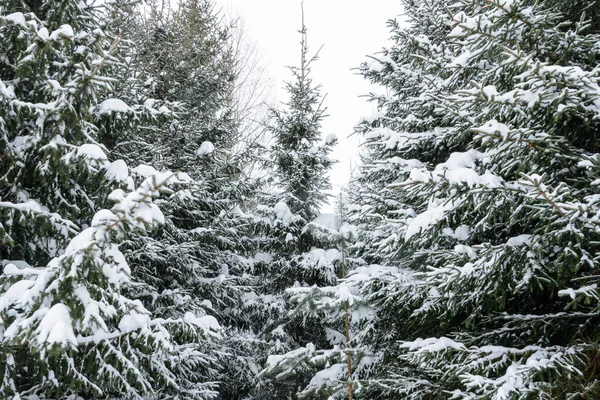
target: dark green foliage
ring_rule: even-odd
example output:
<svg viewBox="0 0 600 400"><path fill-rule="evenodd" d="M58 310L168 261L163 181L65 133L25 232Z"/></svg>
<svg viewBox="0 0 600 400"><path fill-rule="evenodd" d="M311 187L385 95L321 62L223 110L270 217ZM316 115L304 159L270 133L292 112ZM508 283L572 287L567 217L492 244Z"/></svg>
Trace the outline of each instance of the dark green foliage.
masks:
<svg viewBox="0 0 600 400"><path fill-rule="evenodd" d="M354 250L368 261L390 266L384 274L372 266L371 278L356 285L365 300L376 310L371 333L365 335L361 344L365 352L373 352L378 358L368 380L367 398L427 399L432 398L504 399L515 398L593 398L598 396L598 377L593 368L598 338L597 244L599 232L597 222L598 126L598 51L593 2L467 0L456 2L421 0L404 3L411 26L405 30L393 23L394 45L362 68L365 77L388 88L389 95L376 98L382 113L362 125L367 147L362 168L350 188L352 221L361 227L361 237Z"/></svg>

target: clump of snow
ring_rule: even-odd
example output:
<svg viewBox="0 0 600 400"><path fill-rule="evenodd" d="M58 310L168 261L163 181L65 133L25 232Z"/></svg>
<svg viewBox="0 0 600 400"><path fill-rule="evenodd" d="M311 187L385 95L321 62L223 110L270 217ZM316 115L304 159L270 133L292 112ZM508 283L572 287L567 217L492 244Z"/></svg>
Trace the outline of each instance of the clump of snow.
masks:
<svg viewBox="0 0 600 400"><path fill-rule="evenodd" d="M154 167L142 164L132 169L132 173L133 172L145 178L158 175L158 172Z"/></svg>
<svg viewBox="0 0 600 400"><path fill-rule="evenodd" d="M337 139L337 135L336 135L332 133L326 136L325 141L326 144L330 144L334 143Z"/></svg>
<svg viewBox="0 0 600 400"><path fill-rule="evenodd" d="M69 39L73 38L75 36L73 30L71 26L67 24L65 24L56 30L52 32L49 37L50 40Z"/></svg>
<svg viewBox="0 0 600 400"><path fill-rule="evenodd" d="M320 267L331 265L333 262L341 259L341 253L336 249L329 249L326 251L322 249L316 248L312 248L309 252L304 255L304 259L310 263L315 264Z"/></svg>
<svg viewBox="0 0 600 400"><path fill-rule="evenodd" d="M176 175L177 184L178 183L189 183L193 182L193 180L189 174L184 172L178 172Z"/></svg>
<svg viewBox="0 0 600 400"><path fill-rule="evenodd" d="M17 304L21 305L28 304L32 299L29 290L35 283L35 281L31 280L24 279L16 282L6 291L3 294L0 298L0 312L9 309L12 305ZM4 273L7 274L6 267Z"/></svg>
<svg viewBox="0 0 600 400"><path fill-rule="evenodd" d="M410 219L405 233L405 241L407 241L411 238L430 226L444 219L446 212L451 210L455 207L452 202L442 202L440 205L439 202L431 202L427 210L413 218Z"/></svg>
<svg viewBox="0 0 600 400"><path fill-rule="evenodd" d="M184 316L183 320L203 329L205 333L215 336L218 336L218 333L222 328L215 317L206 315L201 317L196 316L190 312L186 312Z"/></svg>
<svg viewBox="0 0 600 400"><path fill-rule="evenodd" d="M446 236L456 239L460 241L466 241L469 237L470 232L470 228L469 227L465 225L461 225L454 230L452 228L448 227L444 228L442 233Z"/></svg>
<svg viewBox="0 0 600 400"><path fill-rule="evenodd" d="M112 211L104 209L97 212L94 216L92 220L91 226L94 227L102 225L108 225L118 220L118 218Z"/></svg>
<svg viewBox="0 0 600 400"><path fill-rule="evenodd" d="M68 307L61 303L57 303L49 309L41 309L40 312L45 313L36 330L37 338L39 344L47 343L52 344L70 345L77 346L77 340L74 333L71 319Z"/></svg>
<svg viewBox="0 0 600 400"><path fill-rule="evenodd" d="M47 40L49 36L49 32L47 28L43 27L37 31L37 33L38 37L44 41L46 41Z"/></svg>
<svg viewBox="0 0 600 400"><path fill-rule="evenodd" d="M438 165L435 169L446 169L453 170L461 168L473 168L475 165L475 161L482 157L480 156L483 154L475 150L470 150L466 152L455 152L451 154L446 162Z"/></svg>
<svg viewBox="0 0 600 400"><path fill-rule="evenodd" d="M12 24L23 26L21 27L27 28L26 21L24 16L23 13L19 12L15 12L4 17L5 21L8 21L14 23Z"/></svg>
<svg viewBox="0 0 600 400"><path fill-rule="evenodd" d="M271 255L272 254L259 252L255 255L254 260L255 262L269 263L271 263L273 260L273 256Z"/></svg>
<svg viewBox="0 0 600 400"><path fill-rule="evenodd" d="M343 283L337 286L337 296L340 301L348 303L350 306L354 305L355 301L361 300L360 299L360 298L352 294L352 292L350 286L345 283Z"/></svg>
<svg viewBox="0 0 600 400"><path fill-rule="evenodd" d="M130 269L124 256L115 244L110 244L105 250L106 255L112 259L112 262L103 264L102 269L103 274L107 277L109 282L117 287L124 283L129 281Z"/></svg>
<svg viewBox="0 0 600 400"><path fill-rule="evenodd" d="M453 21L455 24L455 26L448 36L449 38L458 37L462 37L468 35L470 32L479 30L484 31L493 23L484 15L479 15L479 18L473 17L469 17L462 11L461 11L454 15Z"/></svg>
<svg viewBox="0 0 600 400"><path fill-rule="evenodd" d="M121 332L124 333L135 331L150 326L150 317L146 314L132 313L122 317L121 321L119 323L118 327Z"/></svg>
<svg viewBox="0 0 600 400"><path fill-rule="evenodd" d="M489 135L493 135L498 136L504 139L507 139L511 130L510 127L505 124L501 123L494 119L493 119L486 122L485 124L474 129L474 131ZM488 88L488 96L490 94Z"/></svg>
<svg viewBox="0 0 600 400"><path fill-rule="evenodd" d="M597 284L591 284L593 285L584 286L578 289L574 289L570 288L562 290L559 290L558 295L562 297L569 297L574 300L577 296L581 294L587 297L592 297L598 299L599 295L597 291Z"/></svg>
<svg viewBox="0 0 600 400"><path fill-rule="evenodd" d="M128 168L126 164L123 160L117 160L105 166L106 174L109 178L119 182L125 182L129 176L129 172Z"/></svg>
<svg viewBox="0 0 600 400"><path fill-rule="evenodd" d="M281 201L280 200L273 208L273 210L278 219L282 221L287 224L293 221L294 216L289 208L285 202Z"/></svg>
<svg viewBox="0 0 600 400"><path fill-rule="evenodd" d="M103 161L107 161L107 157L103 150L98 145L92 144L84 144L78 147L77 152L78 156L84 157L90 160Z"/></svg>
<svg viewBox="0 0 600 400"><path fill-rule="evenodd" d="M446 162L437 165L432 172L427 171L424 167L417 168L413 168L408 179L405 183L422 182L439 182L443 179L452 184L465 184L471 187L478 185L492 188L496 188L502 186L503 181L501 177L495 175L489 172L480 175L475 171L476 165L476 161L480 160L484 155L476 150L470 150L466 152L458 152L452 153Z"/></svg>
<svg viewBox="0 0 600 400"><path fill-rule="evenodd" d="M105 99L98 107L98 114L102 115L103 114L120 113L124 113L133 112L133 109L130 107L123 101L119 99Z"/></svg>
<svg viewBox="0 0 600 400"><path fill-rule="evenodd" d="M37 201L33 200L27 200L26 202L20 203L0 202L0 206L3 207L16 209L21 211L26 212L40 213L46 210L46 208L41 206Z"/></svg>
<svg viewBox="0 0 600 400"><path fill-rule="evenodd" d="M360 124L362 123L366 123L371 124L376 121L386 116L386 113L381 111L377 111L367 116L361 116L356 124L356 126L362 125Z"/></svg>
<svg viewBox="0 0 600 400"><path fill-rule="evenodd" d="M463 245L458 245L454 247L454 249L455 253L460 254L464 254L471 259L477 258L476 257L476 253L475 251L472 247Z"/></svg>
<svg viewBox="0 0 600 400"><path fill-rule="evenodd" d="M467 49L460 55L452 60L447 66L449 68L464 67L469 64L468 63L472 55L471 51Z"/></svg>
<svg viewBox="0 0 600 400"><path fill-rule="evenodd" d="M313 377L307 387L307 389L318 389L326 385L331 385L335 384L341 380L347 373L347 365L342 363L338 363L331 366L322 370L317 372Z"/></svg>
<svg viewBox="0 0 600 400"><path fill-rule="evenodd" d="M205 155L213 153L215 149L215 147L213 143L209 141L204 141L196 151L197 156L198 155Z"/></svg>
<svg viewBox="0 0 600 400"><path fill-rule="evenodd" d="M0 94L8 99L11 99L15 97L14 90L14 86L10 85L6 87L6 84L0 80ZM28 135L27 138L29 138Z"/></svg>
<svg viewBox="0 0 600 400"><path fill-rule="evenodd" d="M87 228L74 237L69 243L65 251L66 254L73 253L86 248L90 246L90 243L93 243L95 239L94 238L96 233L96 229Z"/></svg>
<svg viewBox="0 0 600 400"><path fill-rule="evenodd" d="M337 230L339 226L339 216L333 213L324 213L319 215L311 222L313 223L323 226L332 230Z"/></svg>
<svg viewBox="0 0 600 400"><path fill-rule="evenodd" d="M18 262L20 261L12 261L4 260L3 265L4 263L3 274L6 275L36 275L40 273L42 269L34 269L25 262L24 261ZM21 264L21 266L18 265Z"/></svg>
<svg viewBox="0 0 600 400"><path fill-rule="evenodd" d="M276 337L283 338L287 337L286 336L286 334L283 328L283 325L279 325L278 327L271 331L271 334Z"/></svg>
<svg viewBox="0 0 600 400"><path fill-rule="evenodd" d="M437 338L432 338L422 339L420 338L411 342L406 342L402 343L400 347L405 348L411 351L424 352L433 352L442 351L451 348L451 349L466 350L466 347L461 343L455 342L454 340L444 337Z"/></svg>
<svg viewBox="0 0 600 400"><path fill-rule="evenodd" d="M108 197L108 200L116 202L120 202L121 201L125 198L125 194L123 190L121 189L116 189L110 193Z"/></svg>
<svg viewBox="0 0 600 400"><path fill-rule="evenodd" d="M353 240L357 238L358 238L358 232L357 227L353 225L348 223L343 223L339 230L339 231L343 238L347 240Z"/></svg>
<svg viewBox="0 0 600 400"><path fill-rule="evenodd" d="M525 234L510 238L507 242L507 245L513 247L517 247L528 246L532 243L531 242L534 237L533 235Z"/></svg>
<svg viewBox="0 0 600 400"><path fill-rule="evenodd" d="M589 160L582 160L577 163L577 166L583 168L592 168L594 167L594 163Z"/></svg>

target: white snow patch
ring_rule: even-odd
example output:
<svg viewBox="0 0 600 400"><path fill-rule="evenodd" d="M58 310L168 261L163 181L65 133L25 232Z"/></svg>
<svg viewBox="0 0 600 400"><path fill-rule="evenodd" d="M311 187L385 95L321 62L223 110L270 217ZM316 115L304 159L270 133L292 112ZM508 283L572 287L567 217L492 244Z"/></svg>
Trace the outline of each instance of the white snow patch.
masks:
<svg viewBox="0 0 600 400"><path fill-rule="evenodd" d="M461 343L456 342L451 339L444 337L437 338L432 338L422 339L420 338L412 342L406 342L402 343L400 347L405 348L411 351L424 352L435 352L445 350L451 348L453 349L464 350L467 348Z"/></svg>
<svg viewBox="0 0 600 400"><path fill-rule="evenodd" d="M449 237L451 237L460 241L466 241L469 237L470 232L470 228L469 227L465 225L461 225L454 230L452 228L448 227L444 228L443 230L443 234Z"/></svg>
<svg viewBox="0 0 600 400"><path fill-rule="evenodd" d="M108 158L100 146L93 144L84 144L79 146L77 150L77 154L90 160L103 161L107 161Z"/></svg>
<svg viewBox="0 0 600 400"><path fill-rule="evenodd" d="M415 235L420 233L423 230L440 221L445 217L445 213L453 209L454 205L450 202L445 202L441 204L430 203L428 209L414 218L407 220L409 221L405 235L405 241L407 241Z"/></svg>
<svg viewBox="0 0 600 400"><path fill-rule="evenodd" d="M118 202L122 201L125 197L125 192L121 189L116 189L110 193L108 197L108 200L116 202Z"/></svg>
<svg viewBox="0 0 600 400"><path fill-rule="evenodd" d="M197 156L198 155L205 155L210 154L215 151L215 147L213 143L209 141L204 141L196 151Z"/></svg>
<svg viewBox="0 0 600 400"><path fill-rule="evenodd" d="M271 255L272 254L259 252L255 255L254 260L255 262L270 263L273 261L273 256Z"/></svg>
<svg viewBox="0 0 600 400"><path fill-rule="evenodd" d="M45 313L36 330L37 338L39 344L48 343L52 344L57 343L63 345L68 345L70 344L76 346L77 340L73 331L72 323L68 307L61 303L57 303L49 309L44 309Z"/></svg>
<svg viewBox="0 0 600 400"><path fill-rule="evenodd" d="M24 16L23 13L19 12L15 12L4 17L5 20L8 21L12 22L14 24L19 25L25 28L27 28L26 21Z"/></svg>
<svg viewBox="0 0 600 400"><path fill-rule="evenodd" d="M336 249L328 249L327 251L318 248L314 248L304 255L304 260L314 264L320 267L325 266L331 265L333 262L341 259L341 253Z"/></svg>
<svg viewBox="0 0 600 400"><path fill-rule="evenodd" d="M332 230L337 230L339 226L339 216L333 213L324 213L319 215L311 222L322 226L323 226Z"/></svg>
<svg viewBox="0 0 600 400"><path fill-rule="evenodd" d="M293 215L291 211L285 202L281 201L280 200L273 208L274 211L278 219L282 220L285 223L289 223L293 221Z"/></svg>
<svg viewBox="0 0 600 400"><path fill-rule="evenodd" d="M45 27L43 27L37 31L37 33L38 37L44 41L48 40L49 34L49 32L47 28Z"/></svg>
<svg viewBox="0 0 600 400"><path fill-rule="evenodd" d="M354 240L358 238L358 232L357 227L353 225L348 223L344 223L340 228L339 231L343 238L347 240Z"/></svg>
<svg viewBox="0 0 600 400"><path fill-rule="evenodd" d="M597 284L591 284L593 285L584 286L580 288L576 289L569 288L563 290L559 290L558 295L562 297L569 297L574 300L579 294L583 294L587 297L593 297L598 298L597 288Z"/></svg>
<svg viewBox="0 0 600 400"><path fill-rule="evenodd" d="M150 317L146 314L133 313L124 316L119 323L118 328L122 333L126 333L138 330L145 327L148 327L150 323Z"/></svg>
<svg viewBox="0 0 600 400"><path fill-rule="evenodd" d="M154 167L142 164L132 169L132 173L133 172L145 178L149 177L150 176L155 176L159 174L157 170Z"/></svg>
<svg viewBox="0 0 600 400"><path fill-rule="evenodd" d="M0 311L3 311L9 308L14 304L20 304L18 305L28 304L32 299L30 295L29 290L36 282L32 280L23 279L16 282L0 297ZM4 272L6 275L6 267Z"/></svg>
<svg viewBox="0 0 600 400"><path fill-rule="evenodd" d="M196 316L190 312L187 312L184 316L184 321L188 322L201 328L207 333L211 333L215 335L222 329L220 325L215 317L206 315L201 317Z"/></svg>
<svg viewBox="0 0 600 400"><path fill-rule="evenodd" d="M347 365L342 363L334 364L327 368L317 372L313 377L308 385L307 389L318 389L326 385L330 385L337 384L347 373Z"/></svg>
<svg viewBox="0 0 600 400"><path fill-rule="evenodd" d="M533 237L535 236L527 234L523 234L515 237L510 238L507 242L507 245L512 247L516 247L529 246L531 243Z"/></svg>
<svg viewBox="0 0 600 400"><path fill-rule="evenodd" d="M74 32L71 26L67 24L63 25L59 28L57 30L53 31L49 38L49 39L53 40L66 39L70 39L74 37Z"/></svg>
<svg viewBox="0 0 600 400"><path fill-rule="evenodd" d="M122 113L132 112L134 110L125 103L125 102L119 99L107 99L99 104L98 114L103 115L101 114Z"/></svg>
<svg viewBox="0 0 600 400"><path fill-rule="evenodd" d="M118 221L118 217L110 210L105 209L103 210L97 211L92 220L91 226L96 227L102 225L106 226Z"/></svg>
<svg viewBox="0 0 600 400"><path fill-rule="evenodd" d="M125 161L121 160L117 160L105 166L106 174L109 178L111 178L116 181L121 182L125 182L129 176L129 171Z"/></svg>
<svg viewBox="0 0 600 400"><path fill-rule="evenodd" d="M326 144L330 144L334 143L337 139L337 135L336 135L332 133L326 136L325 141Z"/></svg>

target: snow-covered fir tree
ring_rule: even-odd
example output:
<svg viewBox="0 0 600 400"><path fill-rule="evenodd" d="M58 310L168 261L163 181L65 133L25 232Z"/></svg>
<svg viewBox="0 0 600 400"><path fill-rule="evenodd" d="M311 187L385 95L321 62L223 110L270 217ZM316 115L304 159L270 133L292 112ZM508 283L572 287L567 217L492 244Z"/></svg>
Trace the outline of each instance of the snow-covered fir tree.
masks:
<svg viewBox="0 0 600 400"><path fill-rule="evenodd" d="M105 141L120 134L107 128L104 118L108 115L131 115L120 124L134 124L151 111L146 105L129 104L114 96L114 86L121 78L122 65L119 55L121 38L112 29L110 16L119 13L120 2L105 2L100 6L91 2L65 0L49 2L42 1L10 2L2 4L0 20L0 151L2 155L0 197L0 254L3 270L0 281L0 361L3 366L0 393L6 399L127 398L209 398L215 395L210 382L196 380L192 388L186 380L211 358L193 346L183 352L172 337L184 335L191 344L218 335L218 323L213 317L195 314L194 310L172 319L156 318L139 299L127 296L145 283L134 280L121 245L135 231L144 232L164 222L164 216L153 201L166 186L190 178L168 172L149 174L136 186L133 178L148 167L129 168L123 160L109 158Z"/></svg>
<svg viewBox="0 0 600 400"><path fill-rule="evenodd" d="M337 140L333 134L322 139L321 126L325 111L319 85L315 85L310 74L312 63L318 58L309 56L306 29L303 22L301 32L301 58L299 66L290 68L294 79L286 85L289 100L283 109L273 109L270 129L274 143L271 152L274 175L271 190L258 210L266 220L266 232L259 256L264 260L257 265L258 276L262 276L262 294L267 296L273 312L270 318L262 321L264 338L271 344L266 369L261 372L258 398L265 398L293 396L310 382L312 366L289 360L296 352L303 352L303 347L330 348L331 333L322 322L326 315L304 313L305 303L312 300L304 295L299 305L295 293L297 289L330 285L336 281L339 270L340 252L335 246L339 236L337 232L315 222L320 208L327 202L329 186L329 171L334 161L328 156ZM283 367L287 373L281 373L280 365L292 362L295 368Z"/></svg>
<svg viewBox="0 0 600 400"><path fill-rule="evenodd" d="M320 337L313 334L311 342L303 341L302 345L284 354L276 354L269 357L261 376L284 382L294 379L295 388L289 388L290 393L300 398L329 399L340 399L349 398L349 394L354 392L355 385L354 378L365 366L360 360L360 350L352 347L355 340L357 321L361 321L369 312L354 293L355 289L346 283L346 273L351 268L356 269L362 260L348 257L348 247L356 238L355 228L347 224L338 225L329 229L320 226L321 240L330 246L327 254L339 279L331 279L318 285L297 285L286 290L288 305L292 307L289 315L293 318L301 317L304 324L317 324ZM318 261L321 267L327 264L323 261Z"/></svg>
<svg viewBox="0 0 600 400"><path fill-rule="evenodd" d="M323 226L316 217L326 202L335 136L322 137L323 97L313 81L304 20L301 31L301 59L286 87L290 101L273 111L268 126L273 148L261 148L235 100L241 71L234 38L235 25L227 22L211 0L149 1L140 6L133 1L7 0L0 2L0 372L0 397L11 400L102 399L455 399L483 400L600 398L599 347L600 194L600 2L592 0L402 0L408 25L391 20L392 44L360 67L363 75L387 93L371 96L379 112L356 128L364 137L362 164L347 190L341 226ZM263 161L264 153L271 159L261 165L270 182L253 179L249 166Z"/></svg>
<svg viewBox="0 0 600 400"><path fill-rule="evenodd" d="M354 249L373 265L358 269L347 281L375 313L365 323L358 346L374 363L363 377L363 398L408 399L450 398L454 399L595 398L599 396L597 365L599 331L597 327L599 291L597 287L598 253L598 143L600 99L598 6L590 1L464 0L456 2L419 0L403 2L411 27L402 29L393 21L394 44L361 68L367 78L386 87L389 95L375 97L381 112L362 125L367 147L362 168L353 185L352 222L360 226L361 237Z"/></svg>
<svg viewBox="0 0 600 400"><path fill-rule="evenodd" d="M121 27L134 41L133 53L129 59L129 72L141 86L132 87L127 78L120 88L125 96L135 96L140 103L153 105L160 121L151 126L143 125L115 144L112 150L119 156L150 164L157 169L169 168L184 171L192 180L173 188L174 193L157 201L165 215L165 224L150 237L141 235L130 239L126 253L131 255L134 276L149 284L139 295L149 309L164 318L173 318L192 311L214 315L224 329L221 340L210 349L202 349L213 356L207 367L213 380L217 382L220 398L238 399L250 389L258 368L254 357L261 347L255 333L256 314L262 314L261 301L254 293L257 280L252 272L257 250L257 226L261 223L250 213L244 212L255 196L257 181L248 175L245 166L253 163L256 157L256 147L237 145L246 137L235 117L233 92L237 73L237 62L230 46L231 27L226 25L212 1L190 1L180 1L175 7L159 2L151 3L149 8L140 9L133 22ZM165 104L176 112L169 118L158 115ZM206 372L199 367L197 381L201 381ZM189 346L187 338L182 336L180 345Z"/></svg>

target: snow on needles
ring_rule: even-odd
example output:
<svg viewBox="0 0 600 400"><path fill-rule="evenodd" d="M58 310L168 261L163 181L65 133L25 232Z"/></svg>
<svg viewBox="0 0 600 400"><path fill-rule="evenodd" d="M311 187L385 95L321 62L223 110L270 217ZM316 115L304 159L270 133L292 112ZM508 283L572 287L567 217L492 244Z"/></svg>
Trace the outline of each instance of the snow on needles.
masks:
<svg viewBox="0 0 600 400"><path fill-rule="evenodd" d="M98 114L103 115L101 114L124 113L133 112L133 109L130 107L123 101L119 99L107 99L98 105Z"/></svg>

